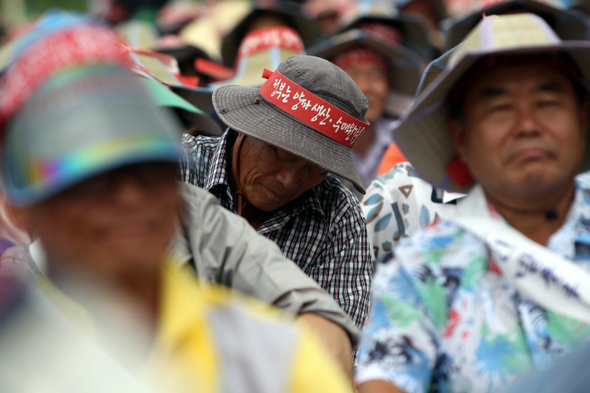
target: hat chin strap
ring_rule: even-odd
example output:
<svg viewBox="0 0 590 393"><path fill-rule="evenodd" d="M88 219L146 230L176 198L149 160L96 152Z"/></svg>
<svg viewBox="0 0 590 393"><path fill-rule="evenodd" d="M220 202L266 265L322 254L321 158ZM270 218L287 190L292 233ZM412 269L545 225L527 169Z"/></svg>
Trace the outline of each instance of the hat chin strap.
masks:
<svg viewBox="0 0 590 393"><path fill-rule="evenodd" d="M237 146L234 145L234 148L232 154L232 172L233 170L236 186L236 190L235 195L237 198L237 215L241 217L243 209L248 203L247 199L244 196L239 183L240 179L240 169L239 160L241 155L241 151L243 146L243 142L246 137L247 136L243 134L239 134L237 140Z"/></svg>

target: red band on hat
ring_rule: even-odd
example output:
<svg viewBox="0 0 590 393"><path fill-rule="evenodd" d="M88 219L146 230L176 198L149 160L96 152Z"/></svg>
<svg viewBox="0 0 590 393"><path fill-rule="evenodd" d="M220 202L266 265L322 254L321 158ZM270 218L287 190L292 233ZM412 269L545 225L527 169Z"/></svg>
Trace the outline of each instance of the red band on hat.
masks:
<svg viewBox="0 0 590 393"><path fill-rule="evenodd" d="M265 69L263 76L269 78L260 89L260 94L273 105L317 131L335 141L347 147L352 147L368 126L369 122L364 122L357 119L305 89L276 71L272 73Z"/></svg>
<svg viewBox="0 0 590 393"><path fill-rule="evenodd" d="M379 40L391 46L396 46L401 45L402 41L402 37L398 30L389 25L387 25L382 22L367 21L357 25L356 28L365 31Z"/></svg>
<svg viewBox="0 0 590 393"><path fill-rule="evenodd" d="M41 39L26 50L23 56L19 56L6 74L0 113L0 124L15 113L38 88L59 69L81 63L104 63L128 64L126 57L118 48L118 39L115 32L105 27L96 26L77 26L51 34Z"/></svg>
<svg viewBox="0 0 590 393"><path fill-rule="evenodd" d="M287 27L282 26L278 27L273 27L257 29L245 36L240 45L236 62L237 64L241 58L250 56L255 53L268 49L272 47L277 47L282 49L294 51L303 54L305 49L299 34L294 29Z"/></svg>
<svg viewBox="0 0 590 393"><path fill-rule="evenodd" d="M357 47L346 50L334 57L332 61L335 65L344 70L348 67L360 63L370 63L379 67L383 72L388 73L388 66L384 58L374 51L367 48Z"/></svg>

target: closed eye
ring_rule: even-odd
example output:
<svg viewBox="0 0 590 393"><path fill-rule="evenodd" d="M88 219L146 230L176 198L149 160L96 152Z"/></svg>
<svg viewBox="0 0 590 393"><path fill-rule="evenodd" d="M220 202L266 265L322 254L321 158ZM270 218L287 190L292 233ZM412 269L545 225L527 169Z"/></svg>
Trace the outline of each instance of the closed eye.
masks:
<svg viewBox="0 0 590 393"><path fill-rule="evenodd" d="M512 106L508 104L500 104L496 105L493 105L491 109L492 111L497 112L507 111L513 108L512 107Z"/></svg>
<svg viewBox="0 0 590 393"><path fill-rule="evenodd" d="M536 104L540 107L547 107L559 105L557 100L544 100L539 102Z"/></svg>

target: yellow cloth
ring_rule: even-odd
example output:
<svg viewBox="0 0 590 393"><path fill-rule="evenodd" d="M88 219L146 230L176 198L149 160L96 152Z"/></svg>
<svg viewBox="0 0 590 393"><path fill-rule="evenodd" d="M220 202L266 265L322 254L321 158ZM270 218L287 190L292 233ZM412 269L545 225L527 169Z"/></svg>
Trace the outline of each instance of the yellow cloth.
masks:
<svg viewBox="0 0 590 393"><path fill-rule="evenodd" d="M219 392L221 387L221 375L222 365L215 346L212 329L208 317L209 312L219 307L229 307L243 312L261 324L283 324L283 312L244 296L217 286L201 287L194 273L187 268L178 268L172 263L166 263L162 271L158 326L153 348L147 359L144 373L147 380L157 386L167 386L168 391L210 393ZM298 327L296 344L292 350L289 378L284 385L289 387L284 392L299 393L329 392L334 393L351 392L351 384L347 383L342 371L324 350L319 341L309 332ZM88 327L86 323L80 324L80 317L86 322L86 311L64 295L47 280L41 278L40 282L46 294L84 331ZM248 367L255 367L256 363L254 360ZM273 369L264 371L272 373Z"/></svg>
<svg viewBox="0 0 590 393"><path fill-rule="evenodd" d="M207 321L207 312L216 307L230 306L239 308L265 323L279 323L276 309L217 286L212 286L205 289L199 286L196 276L190 271L168 265L164 270L160 328L156 342L156 347L163 355L159 359L172 359L187 366L188 374L200 392L217 392L219 388L218 376L221 368L215 349L211 331ZM294 351L290 379L286 392L297 393L332 392L351 392L351 384L347 384L342 372L335 362L324 350L320 343L313 334L304 330L300 330L299 339Z"/></svg>

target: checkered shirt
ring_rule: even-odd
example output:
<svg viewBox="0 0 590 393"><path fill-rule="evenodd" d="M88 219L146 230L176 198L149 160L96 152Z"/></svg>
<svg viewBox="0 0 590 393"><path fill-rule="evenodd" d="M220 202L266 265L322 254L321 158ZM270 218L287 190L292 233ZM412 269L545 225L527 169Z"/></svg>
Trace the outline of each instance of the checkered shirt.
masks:
<svg viewBox="0 0 590 393"><path fill-rule="evenodd" d="M292 260L307 274L318 282L352 318L358 327L362 327L369 306L369 291L374 265L369 246L365 220L357 198L335 177L328 175L324 181L302 196L277 210L257 231L277 243L286 257ZM236 213L230 188L227 167L228 140L235 139L237 134L230 130L221 137L183 136L184 153L180 163L179 179L203 188L215 195L223 206Z"/></svg>

